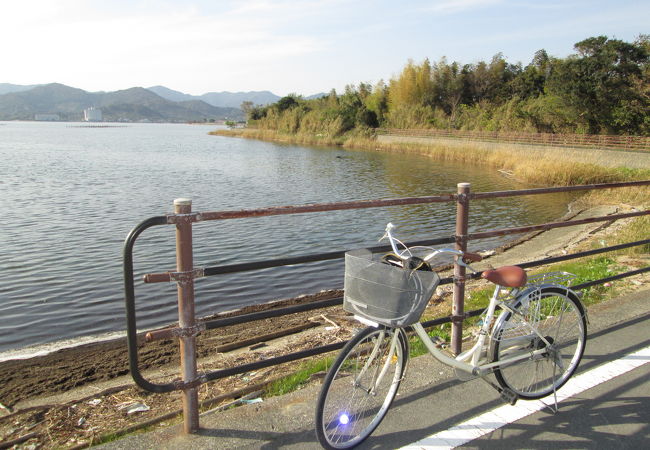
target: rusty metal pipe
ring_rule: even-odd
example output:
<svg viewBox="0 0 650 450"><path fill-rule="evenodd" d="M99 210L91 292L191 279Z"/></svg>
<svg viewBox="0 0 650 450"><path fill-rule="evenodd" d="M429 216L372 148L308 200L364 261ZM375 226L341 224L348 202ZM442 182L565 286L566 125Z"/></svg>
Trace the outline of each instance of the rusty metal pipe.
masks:
<svg viewBox="0 0 650 450"><path fill-rule="evenodd" d="M180 336L180 348L182 379L186 385L183 389L182 401L183 405L184 427L185 433L193 433L199 430L198 397L198 387L194 385L197 378L196 343L196 336ZM182 273L193 273L192 222L178 222L176 226L176 252L177 272ZM178 299L179 329L195 327L194 286L193 277L189 277L183 281L178 283ZM174 210L176 214L190 214L192 207L191 199L180 199L174 200Z"/></svg>
<svg viewBox="0 0 650 450"><path fill-rule="evenodd" d="M646 210L630 213L620 214L583 219L560 222L553 222L544 224L506 229L502 229L485 232L472 233L467 236L468 240L474 240L508 235L513 234L530 232L535 231L544 231L556 228L567 227L584 224L613 221L621 219L650 215L650 210Z"/></svg>
<svg viewBox="0 0 650 450"><path fill-rule="evenodd" d="M222 220L255 217L320 212L381 207L433 203L450 202L455 200L455 195L442 195L438 196L410 197L405 198L376 200L356 201L346 202L326 203L298 206L283 206L255 209L232 211L202 212L200 215L201 220Z"/></svg>
<svg viewBox="0 0 650 450"><path fill-rule="evenodd" d="M458 257L455 257L456 261L454 265L454 282L453 293L452 316L451 350L456 355L460 354L462 349L462 324L464 309L465 277L466 271L465 267L458 264ZM457 199L456 230L455 234L456 240L455 248L464 252L467 250L467 242L470 192L471 188L470 183L459 183L457 186Z"/></svg>
<svg viewBox="0 0 650 450"><path fill-rule="evenodd" d="M145 342L151 342L159 340L166 340L171 339L177 335L175 331L179 328L167 328L165 329L153 330L146 333L145 336Z"/></svg>
<svg viewBox="0 0 650 450"><path fill-rule="evenodd" d="M627 182L603 184L580 185L563 187L542 188L519 190L486 192L482 193L472 193L470 196L472 200L502 198L515 196L534 195L567 192L571 192L587 190L619 188L628 187L637 187L650 185L650 181L634 181L632 182Z"/></svg>
<svg viewBox="0 0 650 450"><path fill-rule="evenodd" d="M146 283L153 283L170 282L172 281L171 274L170 272L165 272L163 273L153 273L145 274L143 277L143 282Z"/></svg>

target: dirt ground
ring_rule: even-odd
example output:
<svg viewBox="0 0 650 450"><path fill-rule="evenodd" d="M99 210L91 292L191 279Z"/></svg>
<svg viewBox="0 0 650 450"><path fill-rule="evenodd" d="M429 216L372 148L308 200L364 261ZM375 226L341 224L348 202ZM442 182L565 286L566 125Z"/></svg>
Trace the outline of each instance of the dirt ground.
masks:
<svg viewBox="0 0 650 450"><path fill-rule="evenodd" d="M181 401L179 392L159 394L149 393L136 387L128 374L128 355L125 338L108 342L78 346L31 359L0 362L0 378L4 381L0 387L0 448L84 448L113 436L148 426L164 426L179 420ZM199 371L204 373L349 339L359 326L341 307L331 307L202 332L198 340ZM290 372L303 362L295 362L238 375L202 385L199 390L199 400L205 402L204 409L228 406L237 401L256 401L268 383ZM139 352L141 370L150 381L167 382L178 377L179 365L178 343L169 340L141 344ZM246 308L234 314L240 314L275 307L340 297L342 291L327 291L268 305ZM440 287L428 310L431 315L449 315L450 286ZM631 270L648 265L648 254L637 257L620 256L618 262ZM583 242L601 238L616 231L615 227L599 227L597 232L585 230ZM646 274L641 278L620 283L622 290L632 290L650 281L650 275ZM281 338L268 338L281 330L297 331Z"/></svg>
<svg viewBox="0 0 650 450"><path fill-rule="evenodd" d="M166 415L176 416L181 404L179 392L156 394L146 392L137 387L129 377L128 352L125 339L68 348L35 358L0 362L0 377L5 381L0 388L0 448L4 448L14 440L29 437L18 448L72 448L90 446L98 437ZM199 373L236 366L304 349L349 339L357 325L340 307L332 307L204 331L198 339ZM217 382L201 385L198 399L217 405L262 388L271 381L289 372L286 364L223 379ZM151 382L164 383L178 378L180 359L177 342L169 340L147 343L143 341L139 349L140 369ZM342 291L328 291L274 303L273 308L340 297ZM237 315L267 309L272 305L243 308ZM268 339L282 331L287 329L287 337ZM106 383L112 380L122 381L117 383Z"/></svg>

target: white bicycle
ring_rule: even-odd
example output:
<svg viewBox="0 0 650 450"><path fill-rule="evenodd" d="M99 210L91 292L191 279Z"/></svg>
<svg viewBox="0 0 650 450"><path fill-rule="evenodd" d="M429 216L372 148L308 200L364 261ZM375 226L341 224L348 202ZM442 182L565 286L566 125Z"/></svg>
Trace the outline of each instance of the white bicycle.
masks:
<svg viewBox="0 0 650 450"><path fill-rule="evenodd" d="M394 252L382 257L363 251L347 252L346 265L344 307L366 326L343 348L324 379L316 407L316 434L323 447L333 449L351 448L361 443L376 429L388 411L406 371L410 348L406 328L412 329L434 358L464 374L482 378L499 391L504 401L513 404L519 399L537 399L552 394L568 381L579 365L586 344L586 315L578 297L567 285L574 276L563 271L530 277L518 266L507 266L482 272L481 276L496 285L473 346L455 357L444 351L446 344L439 338L430 338L419 320L440 279L427 263L439 254L451 254L457 258L457 262L473 271L468 263L481 261L480 255L450 249L408 248L392 236L393 224L388 224L384 237L389 239ZM497 384L484 377L493 373Z"/></svg>

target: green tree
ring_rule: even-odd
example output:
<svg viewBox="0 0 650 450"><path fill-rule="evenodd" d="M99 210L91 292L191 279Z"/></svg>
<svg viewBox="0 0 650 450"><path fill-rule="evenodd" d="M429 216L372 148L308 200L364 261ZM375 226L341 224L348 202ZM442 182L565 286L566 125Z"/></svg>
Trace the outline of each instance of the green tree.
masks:
<svg viewBox="0 0 650 450"><path fill-rule="evenodd" d="M378 126L384 123L388 109L388 88L382 79L373 88L371 93L364 98L364 105L368 110L373 112L376 118Z"/></svg>
<svg viewBox="0 0 650 450"><path fill-rule="evenodd" d="M431 75L431 65L427 59L420 65L415 64L411 59L398 77L390 80L388 102L391 109L400 105L424 105L430 103L433 92L433 85Z"/></svg>
<svg viewBox="0 0 650 450"><path fill-rule="evenodd" d="M547 80L549 78L553 65L553 61L544 49L536 51L530 64L523 69L519 68L518 72L511 82L511 88L512 94L524 100L537 97L544 94Z"/></svg>
<svg viewBox="0 0 650 450"><path fill-rule="evenodd" d="M509 85L510 81L516 77L518 72L517 67L507 63L502 54L495 54L489 64L483 61L473 65L467 65L463 68L465 88L465 92L464 102L469 105L487 101L496 103L507 101L511 96L511 91Z"/></svg>
<svg viewBox="0 0 650 450"><path fill-rule="evenodd" d="M453 127L457 115L458 109L463 99L465 86L464 75L461 71L460 65L456 62L447 65L446 58L443 57L439 62L434 65L432 77L433 79L433 96L434 100L431 104L432 107L442 109L449 119L449 126Z"/></svg>
<svg viewBox="0 0 650 450"><path fill-rule="evenodd" d="M601 36L586 39L574 45L578 53L555 65L548 83L549 92L563 98L565 102L576 110L579 116L587 122L589 133L596 134L604 131L618 133L624 132L631 133L639 132L646 117L650 104L638 89L649 81L644 76L643 67L648 64L649 53L643 46Z"/></svg>
<svg viewBox="0 0 650 450"><path fill-rule="evenodd" d="M290 94L287 96L283 97L275 103L275 106L280 113L284 111L298 106L299 102L299 97L295 94Z"/></svg>

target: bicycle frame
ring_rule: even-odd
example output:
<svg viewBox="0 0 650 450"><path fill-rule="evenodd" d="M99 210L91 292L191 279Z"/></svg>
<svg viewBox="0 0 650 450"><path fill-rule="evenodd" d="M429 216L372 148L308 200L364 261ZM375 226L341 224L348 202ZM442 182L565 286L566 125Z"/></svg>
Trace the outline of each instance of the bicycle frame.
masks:
<svg viewBox="0 0 650 450"><path fill-rule="evenodd" d="M437 348L419 321L411 326L432 356L444 364L467 373L473 376L484 376L491 372L495 367L504 367L526 359L534 359L548 353L550 344L546 338L539 333L535 327L524 320L523 324L528 326L532 333L546 344L545 348L537 349L491 363L483 363L482 355L488 350L486 341L494 332L494 325L500 316L505 313L520 314L503 301L498 299L504 287L496 286L485 314L478 338L472 348L462 353L454 358ZM526 291L515 289L508 298L514 298L527 295ZM364 324L374 326L379 325L366 319L354 316ZM495 312L498 305L504 310L500 315L495 317ZM397 346L396 332L391 347ZM530 339L526 335L515 339ZM384 372L376 379L379 383ZM393 347L390 354L394 354Z"/></svg>
<svg viewBox="0 0 650 450"><path fill-rule="evenodd" d="M521 268L510 266L485 271L479 276L493 283L494 291L479 323L471 347L464 351L454 348L456 356L444 351L446 345L438 338L430 338L419 319L439 281L439 277L419 276L433 269L427 263L438 254L454 255L457 264L477 273L469 264L483 260L481 255L460 250L423 247L408 247L392 236L393 225L388 223L385 236L389 240L393 251L380 261L394 267L386 268L367 257L359 261L355 254L346 255L346 269L344 307L360 322L368 326L349 341L326 376L316 407L316 432L319 442L326 448L351 448L366 439L382 421L395 397L407 370L410 343L406 333L408 326L414 331L432 357L455 370L460 379L479 377L498 392L502 400L513 405L520 399L527 400L539 399L556 392L574 373L582 357L586 338L586 314L577 294L569 288L574 275L559 271L528 276ZM403 282L406 274L410 283Z"/></svg>
<svg viewBox="0 0 650 450"><path fill-rule="evenodd" d="M389 354L384 363L379 374L375 374L373 377L375 381L373 386L369 388L363 389L370 394L374 395L376 387L383 378L390 365L396 349L396 345L398 345L398 331L392 335ZM384 335L385 331L382 331L380 339L378 340L373 349L370 356L355 381L355 385L358 385L358 380L362 378L379 351L379 345ZM378 366L375 370L379 370Z"/></svg>
<svg viewBox="0 0 650 450"><path fill-rule="evenodd" d="M454 358L442 351L433 343L420 322L410 325L423 343L430 354L444 364L477 377L484 376L488 374L497 367L503 368L523 360L547 357L550 352L555 352L553 344L523 317L520 311L516 310L500 298L502 291L507 289L500 285L496 285L488 306L475 344L469 349ZM528 335L518 336L508 339L508 342L527 341L532 337L538 339L545 344L542 348L535 349L531 348L529 352L522 352L514 356L491 363L486 363L489 342L487 339L492 338L498 330L497 321L506 313L522 316L522 323L531 331ZM412 257L411 250L392 235L394 224L388 223L383 237L388 239L395 254L404 259L402 255L406 253ZM520 288L512 288L506 298L511 299L523 299L533 294L541 286L534 284L530 284ZM462 257L465 253L457 250L447 249L436 249L422 259L426 262L439 253L447 253ZM355 315L356 319L367 325L378 327L379 324ZM390 356L394 354L397 343L397 333L395 333L391 345ZM462 258L458 258L457 263L473 270ZM386 365L375 381L380 382L386 370ZM569 290L564 286L553 283L549 283L544 286L555 286ZM503 312L495 317L497 307L501 308ZM400 252L397 244L404 246L405 250ZM368 365L374 356L369 359Z"/></svg>

